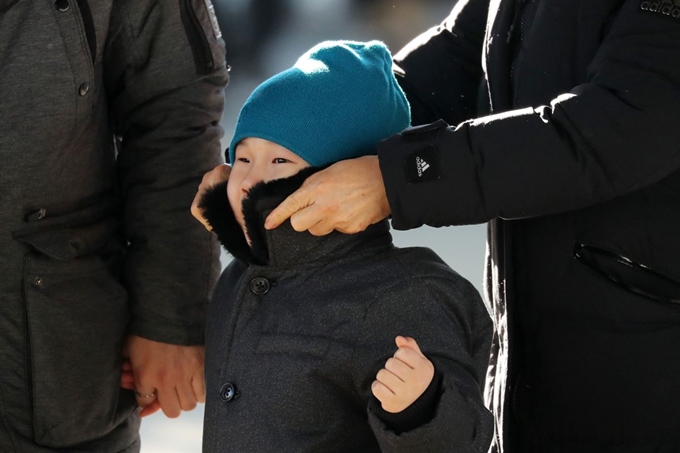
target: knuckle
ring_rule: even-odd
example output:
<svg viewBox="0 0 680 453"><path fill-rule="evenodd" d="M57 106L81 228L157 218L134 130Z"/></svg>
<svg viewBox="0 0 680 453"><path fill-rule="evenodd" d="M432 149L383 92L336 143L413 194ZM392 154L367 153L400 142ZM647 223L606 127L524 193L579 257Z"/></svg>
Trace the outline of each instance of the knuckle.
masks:
<svg viewBox="0 0 680 453"><path fill-rule="evenodd" d="M289 212L293 213L297 212L303 208L303 205L295 194L293 194L287 199L286 208Z"/></svg>

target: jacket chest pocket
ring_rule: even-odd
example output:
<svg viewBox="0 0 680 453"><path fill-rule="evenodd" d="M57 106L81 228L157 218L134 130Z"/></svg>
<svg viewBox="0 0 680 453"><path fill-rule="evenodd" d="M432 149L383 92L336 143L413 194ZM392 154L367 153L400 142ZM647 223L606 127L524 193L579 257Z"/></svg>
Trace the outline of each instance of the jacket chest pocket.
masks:
<svg viewBox="0 0 680 453"><path fill-rule="evenodd" d="M3 118L0 133L12 142L21 143L31 139L31 148L42 155L46 149L68 144L71 140L76 126L85 122L91 114L94 96L98 90L95 81L92 49L96 50L93 24L89 12L89 8L85 7L88 19L84 19L79 3L87 6L86 0L47 0L31 2L20 2L10 5L12 1L0 0L0 42L13 43L0 54L0 86L4 87L0 94L0 112Z"/></svg>

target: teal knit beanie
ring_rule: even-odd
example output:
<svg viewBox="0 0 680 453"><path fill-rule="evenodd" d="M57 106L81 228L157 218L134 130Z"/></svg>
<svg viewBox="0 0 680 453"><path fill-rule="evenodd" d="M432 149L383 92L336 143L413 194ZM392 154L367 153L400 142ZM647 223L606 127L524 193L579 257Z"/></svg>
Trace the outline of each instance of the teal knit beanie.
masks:
<svg viewBox="0 0 680 453"><path fill-rule="evenodd" d="M322 166L345 159L376 153L376 146L379 141L403 130L410 125L410 111L408 103L392 72L392 58L386 46L380 42L327 41L317 45L304 54L293 67L274 76L257 87L242 107L229 150L230 162L234 163L236 145L245 138L254 137L269 140L290 150L313 166Z"/></svg>

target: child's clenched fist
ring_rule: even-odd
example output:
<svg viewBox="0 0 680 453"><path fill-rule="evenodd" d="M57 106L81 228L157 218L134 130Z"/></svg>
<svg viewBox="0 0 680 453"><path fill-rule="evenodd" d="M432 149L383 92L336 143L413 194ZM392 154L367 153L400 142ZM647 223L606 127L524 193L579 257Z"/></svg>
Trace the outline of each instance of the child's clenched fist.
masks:
<svg viewBox="0 0 680 453"><path fill-rule="evenodd" d="M397 336L395 341L398 348L393 357L387 360L383 369L378 372L376 378L371 387L373 395L380 401L384 410L391 413L401 412L417 400L427 389L434 377L434 364L424 356L413 338Z"/></svg>

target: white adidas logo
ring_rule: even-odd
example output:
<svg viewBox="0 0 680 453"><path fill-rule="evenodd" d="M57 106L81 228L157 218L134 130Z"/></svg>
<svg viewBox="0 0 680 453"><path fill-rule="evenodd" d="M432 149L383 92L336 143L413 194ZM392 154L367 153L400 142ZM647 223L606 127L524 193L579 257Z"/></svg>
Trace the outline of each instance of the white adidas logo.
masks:
<svg viewBox="0 0 680 453"><path fill-rule="evenodd" d="M430 165L425 161L419 157L416 157L416 162L418 177L422 177L423 173L428 169L430 168Z"/></svg>

